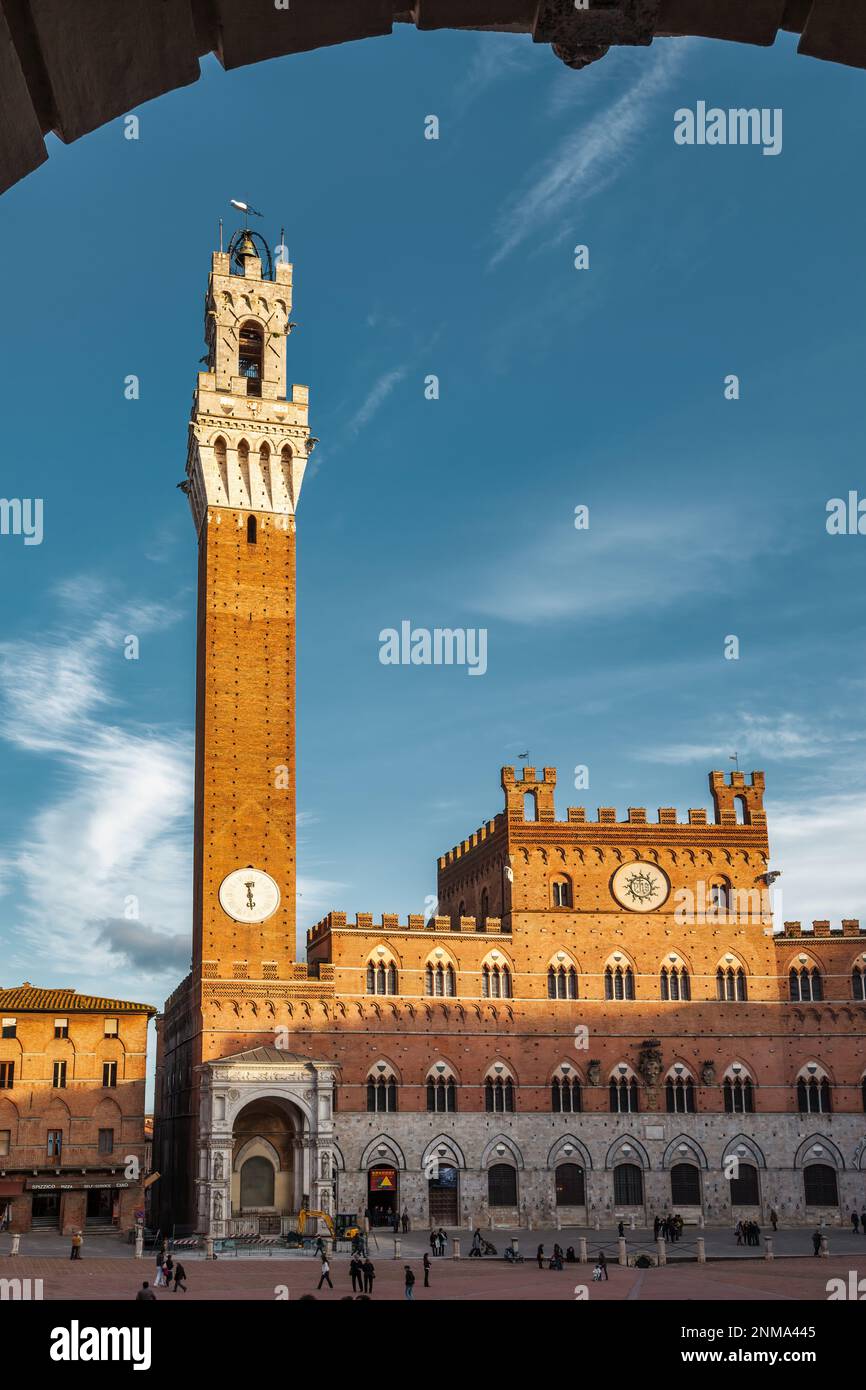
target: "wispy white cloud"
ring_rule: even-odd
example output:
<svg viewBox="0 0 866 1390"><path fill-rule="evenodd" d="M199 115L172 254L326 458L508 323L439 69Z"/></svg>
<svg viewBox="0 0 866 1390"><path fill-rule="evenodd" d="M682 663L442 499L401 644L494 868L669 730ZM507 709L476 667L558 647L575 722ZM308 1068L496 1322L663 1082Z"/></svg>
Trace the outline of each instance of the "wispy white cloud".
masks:
<svg viewBox="0 0 866 1390"><path fill-rule="evenodd" d="M687 41L657 42L646 55L641 75L618 99L576 131L569 133L559 144L538 175L529 179L505 204L496 219L494 234L497 245L487 268L496 267L531 236L546 231L579 198L582 204L610 185L623 173L652 117L654 100L664 92L682 65L688 50Z"/></svg>
<svg viewBox="0 0 866 1390"><path fill-rule="evenodd" d="M775 886L776 896L774 919L779 926L785 918L808 922L828 919L836 924L846 917L866 920L866 860L862 851L866 840L866 796L861 792L812 796L795 801L769 799L767 807L771 844L771 865L783 873Z"/></svg>
<svg viewBox="0 0 866 1390"><path fill-rule="evenodd" d="M5 642L0 648L0 737L21 751L50 755L54 788L5 853L2 876L7 937L3 947L7 973L26 971L28 978L104 990L106 978L132 997L159 995L158 984L174 979L167 966L189 953L191 860L192 738L183 732L138 726L123 717L122 703L112 688L111 670L123 661L123 638L129 632L143 635L174 620L174 613L154 607L132 605L48 634L40 641ZM69 596L82 597L88 589L73 586Z"/></svg>
<svg viewBox="0 0 866 1390"><path fill-rule="evenodd" d="M588 530L577 531L568 522L542 536L524 551L518 568L493 567L477 581L475 607L482 612L518 623L531 623L576 617L593 618L610 617L687 601L695 592L727 593L748 574L750 560L771 548L778 554L781 540L738 516L726 516L719 507L648 508L635 502L625 517L593 507ZM735 573L732 569L727 537L735 524L738 538L738 563Z"/></svg>
<svg viewBox="0 0 866 1390"><path fill-rule="evenodd" d="M369 422L395 388L408 375L408 367L404 366L384 372L376 381L361 405L347 425L347 432L353 436L358 434Z"/></svg>
<svg viewBox="0 0 866 1390"><path fill-rule="evenodd" d="M754 766L756 759L783 761L849 759L852 747L866 744L866 730L840 726L827 716L820 726L796 713L786 712L775 717L739 711L722 720L713 720L715 727L709 735L699 740L658 745L637 752L636 756L648 761L684 764L692 762L706 764L707 760L720 760L717 765L727 767L730 756L736 751L742 765L745 759ZM866 770L861 767L859 771L861 777Z"/></svg>

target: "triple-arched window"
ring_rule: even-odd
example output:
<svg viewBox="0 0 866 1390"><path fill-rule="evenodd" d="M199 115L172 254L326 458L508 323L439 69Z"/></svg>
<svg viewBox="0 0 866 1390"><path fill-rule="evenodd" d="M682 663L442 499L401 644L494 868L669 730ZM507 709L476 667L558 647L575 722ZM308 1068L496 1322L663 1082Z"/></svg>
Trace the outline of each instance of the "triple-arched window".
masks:
<svg viewBox="0 0 866 1390"><path fill-rule="evenodd" d="M456 978L454 969L451 963L433 962L428 962L425 969L425 991L428 996L454 996L456 992Z"/></svg>
<svg viewBox="0 0 866 1390"><path fill-rule="evenodd" d="M716 973L717 997L720 1001L745 1001L747 997L747 986L745 972L741 966L735 963L719 966Z"/></svg>
<svg viewBox="0 0 866 1390"><path fill-rule="evenodd" d="M827 1074L815 1063L810 1063L799 1073L796 1084L797 1108L801 1113L832 1113L831 1085Z"/></svg>
<svg viewBox="0 0 866 1390"><path fill-rule="evenodd" d="M427 1075L426 1092L427 1111L431 1113L452 1113L457 1111L457 1085L455 1076L446 1063L440 1062L435 1065Z"/></svg>
<svg viewBox="0 0 866 1390"><path fill-rule="evenodd" d="M510 1113L515 1111L515 1089L513 1079L500 1064L498 1071L495 1065L486 1076L484 1085L485 1093L485 1111L495 1113Z"/></svg>
<svg viewBox="0 0 866 1390"><path fill-rule="evenodd" d="M512 994L511 970L505 965L485 963L482 968L482 997L487 998L510 998Z"/></svg>
<svg viewBox="0 0 866 1390"><path fill-rule="evenodd" d="M639 1090L636 1077L627 1066L621 1065L611 1074L609 1086L609 1101L611 1113L636 1113L639 1109Z"/></svg>
<svg viewBox="0 0 866 1390"><path fill-rule="evenodd" d="M382 960L376 961L372 960L367 964L366 979L366 994L394 995L398 993L398 971L395 963Z"/></svg>
<svg viewBox="0 0 866 1390"><path fill-rule="evenodd" d="M551 1108L553 1113L579 1113L582 1109L582 1102L581 1085L579 1079L563 1066L551 1082Z"/></svg>
<svg viewBox="0 0 866 1390"><path fill-rule="evenodd" d="M609 1000L631 1000L635 999L634 974L630 965L623 966L618 964L614 966L610 965L606 966L604 979L605 987L605 998Z"/></svg>
<svg viewBox="0 0 866 1390"><path fill-rule="evenodd" d="M572 963L552 963L548 969L548 998L553 999L578 999L578 980L577 971Z"/></svg>
<svg viewBox="0 0 866 1390"><path fill-rule="evenodd" d="M696 1108L695 1099L695 1086L692 1078L680 1064L670 1071L666 1080L666 1109L668 1113L695 1113Z"/></svg>
<svg viewBox="0 0 866 1390"><path fill-rule="evenodd" d="M393 1112L398 1110L398 1087L396 1077L386 1064L380 1062L368 1073L367 1084L367 1112Z"/></svg>
<svg viewBox="0 0 866 1390"><path fill-rule="evenodd" d="M724 1108L727 1113L754 1113L754 1089L752 1080L748 1073L741 1064L735 1063L727 1071L723 1080L723 1086Z"/></svg>
<svg viewBox="0 0 866 1390"><path fill-rule="evenodd" d="M810 965L793 966L789 972L790 1000L804 1002L819 1001L823 999L823 988L821 974L817 967Z"/></svg>
<svg viewBox="0 0 866 1390"><path fill-rule="evenodd" d="M672 963L665 963L660 969L660 996L662 1000L690 1000L690 984L689 973L685 965L677 961Z"/></svg>

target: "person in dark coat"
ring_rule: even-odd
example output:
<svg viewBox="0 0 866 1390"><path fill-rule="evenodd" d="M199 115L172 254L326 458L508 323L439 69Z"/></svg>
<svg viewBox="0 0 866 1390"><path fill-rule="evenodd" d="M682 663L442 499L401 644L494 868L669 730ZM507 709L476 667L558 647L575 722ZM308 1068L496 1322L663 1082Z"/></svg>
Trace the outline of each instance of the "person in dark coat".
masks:
<svg viewBox="0 0 866 1390"><path fill-rule="evenodd" d="M406 1264L405 1268L405 1277L404 1281L405 1289L405 1298L408 1300L414 1300L414 1292L415 1276L410 1266Z"/></svg>
<svg viewBox="0 0 866 1390"><path fill-rule="evenodd" d="M605 1281L609 1280L606 1255L603 1250L600 1250L597 1263L601 1271L601 1276Z"/></svg>
<svg viewBox="0 0 866 1390"><path fill-rule="evenodd" d="M544 1255L544 1247L542 1243L538 1245L536 1257L539 1269L543 1269Z"/></svg>
<svg viewBox="0 0 866 1390"><path fill-rule="evenodd" d="M364 1285L363 1292L372 1295L375 1276L375 1268L372 1262L368 1257L364 1262L362 1266Z"/></svg>
<svg viewBox="0 0 866 1390"><path fill-rule="evenodd" d="M350 1274L353 1292L363 1292L363 1286L362 1263L356 1252L352 1257L350 1264Z"/></svg>
<svg viewBox="0 0 866 1390"><path fill-rule="evenodd" d="M423 1258L424 1286L425 1288L429 1288L429 1277L431 1265L430 1255L425 1251Z"/></svg>
<svg viewBox="0 0 866 1390"><path fill-rule="evenodd" d="M820 1231L817 1227L812 1235L813 1251L813 1256L819 1256L821 1247L821 1235Z"/></svg>
<svg viewBox="0 0 866 1390"><path fill-rule="evenodd" d="M135 1296L135 1301L157 1301L156 1296L148 1281L144 1281L141 1288L137 1292Z"/></svg>
<svg viewBox="0 0 866 1390"><path fill-rule="evenodd" d="M183 1266L179 1261L174 1264L174 1279L173 1292L177 1292L179 1286L185 1292L187 1291L185 1282L187 1277Z"/></svg>

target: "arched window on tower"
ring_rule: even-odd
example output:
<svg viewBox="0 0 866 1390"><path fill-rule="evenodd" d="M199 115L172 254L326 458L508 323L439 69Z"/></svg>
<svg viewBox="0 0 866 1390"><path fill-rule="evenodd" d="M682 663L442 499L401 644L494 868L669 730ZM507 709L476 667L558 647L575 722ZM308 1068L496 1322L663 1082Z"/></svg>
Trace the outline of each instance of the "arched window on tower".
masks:
<svg viewBox="0 0 866 1390"><path fill-rule="evenodd" d="M726 879L720 878L710 883L710 905L714 919L725 919L732 905L731 887Z"/></svg>
<svg viewBox="0 0 866 1390"><path fill-rule="evenodd" d="M748 823L748 811L745 797L738 796L733 799L733 807L736 817L737 824L743 825Z"/></svg>
<svg viewBox="0 0 866 1390"><path fill-rule="evenodd" d="M866 969L862 966L856 965L852 970L852 996L855 1001L862 1001L866 1000Z"/></svg>
<svg viewBox="0 0 866 1390"><path fill-rule="evenodd" d="M480 906L480 910L478 924L478 929L483 930L486 924L489 913L489 893L486 887L481 891Z"/></svg>
<svg viewBox="0 0 866 1390"><path fill-rule="evenodd" d="M572 907L572 899L571 882L567 875L560 875L553 880L551 885L552 903L553 907Z"/></svg>
<svg viewBox="0 0 866 1390"><path fill-rule="evenodd" d="M257 544L257 520L255 515L249 515L247 519L247 540L248 544Z"/></svg>
<svg viewBox="0 0 866 1390"><path fill-rule="evenodd" d="M538 806L536 792L525 792L523 800L523 807L524 821L529 822L534 822L538 820Z"/></svg>
<svg viewBox="0 0 866 1390"><path fill-rule="evenodd" d="M238 374L246 379L247 395L260 397L263 372L263 331L256 323L248 322L241 326L239 337L239 367Z"/></svg>

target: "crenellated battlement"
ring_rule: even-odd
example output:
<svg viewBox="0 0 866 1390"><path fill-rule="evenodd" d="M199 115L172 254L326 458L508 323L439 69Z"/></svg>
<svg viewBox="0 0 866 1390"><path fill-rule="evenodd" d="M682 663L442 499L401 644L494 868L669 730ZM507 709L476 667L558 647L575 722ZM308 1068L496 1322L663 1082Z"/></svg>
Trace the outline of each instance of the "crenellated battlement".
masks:
<svg viewBox="0 0 866 1390"><path fill-rule="evenodd" d="M455 921L450 916L440 915L425 918L423 914L409 914L405 922L401 923L398 914L383 914L377 923L372 914L356 913L354 922L347 921L347 913L331 911L307 931L306 938L308 947L331 933L339 931L362 931L376 934L415 934L426 932L457 934L462 933L503 934L501 918L489 916L483 921L474 916L463 916Z"/></svg>
<svg viewBox="0 0 866 1390"><path fill-rule="evenodd" d="M830 937L845 938L860 938L866 935L866 922L862 922L858 919L843 919L840 923L832 922L828 919L818 919L806 924L796 921L785 921L783 932L775 935L774 940L779 943L794 939Z"/></svg>
<svg viewBox="0 0 866 1390"><path fill-rule="evenodd" d="M438 858L438 866L440 870L456 862L466 854L479 847L497 831L503 828L504 818L499 814L492 820L486 822L473 834L445 854Z"/></svg>

